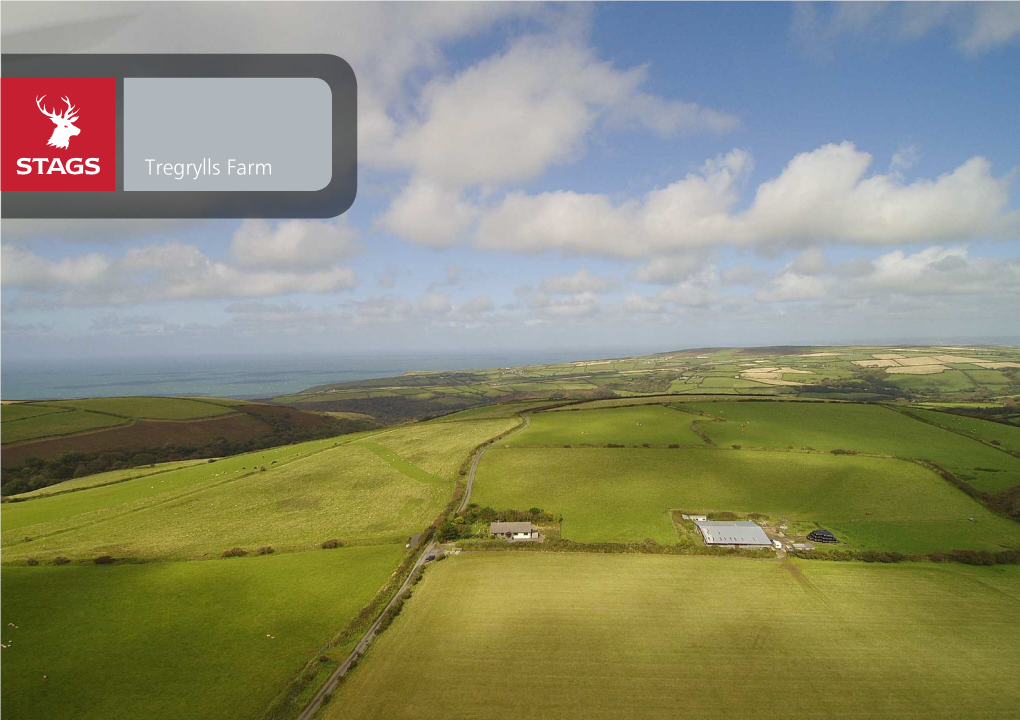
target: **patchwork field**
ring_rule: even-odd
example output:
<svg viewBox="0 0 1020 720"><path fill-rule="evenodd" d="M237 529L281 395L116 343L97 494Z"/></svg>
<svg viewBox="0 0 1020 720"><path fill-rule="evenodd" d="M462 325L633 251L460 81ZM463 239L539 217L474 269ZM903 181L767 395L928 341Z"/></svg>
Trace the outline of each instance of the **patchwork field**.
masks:
<svg viewBox="0 0 1020 720"><path fill-rule="evenodd" d="M3 710L5 719L75 718L82 720L125 718L216 720L224 718L257 718L290 678L378 592L403 554L403 544L208 561L114 566L2 567Z"/></svg>
<svg viewBox="0 0 1020 720"><path fill-rule="evenodd" d="M534 414L529 428L508 440L507 444L513 447L534 446L561 447L566 444L580 446L604 446L609 443L632 446L647 443L654 446L683 445L702 445L705 441L691 430L692 415L659 405L648 405L615 409L580 410L573 412L560 411Z"/></svg>
<svg viewBox="0 0 1020 720"><path fill-rule="evenodd" d="M665 718L719 718L759 716L846 718L959 718L999 718L1014 717L1020 694L1015 678L1020 669L1020 569L921 564L883 566L849 563L759 561L729 558L513 553L478 553L449 558L431 568L392 627L380 636L326 707L325 719L450 717Z"/></svg>
<svg viewBox="0 0 1020 720"><path fill-rule="evenodd" d="M681 407L708 412L723 422L697 421L702 430L720 446L740 445L744 447L807 448L826 451L840 449L928 460L946 468L978 489L994 492L1020 485L1020 459L981 443L917 420L901 413L876 405L833 403L796 403L772 402L752 403L730 402L687 403Z"/></svg>
<svg viewBox="0 0 1020 720"><path fill-rule="evenodd" d="M492 508L540 508L563 516L562 537L579 542L637 542L649 537L664 545L678 542L669 509L708 512L762 513L777 518L815 522L834 531L842 541L856 548L913 552L961 549L998 549L1020 547L1020 525L992 513L929 470L907 461L857 456L722 449L601 449L511 448L496 447L482 457L475 480L472 501Z"/></svg>

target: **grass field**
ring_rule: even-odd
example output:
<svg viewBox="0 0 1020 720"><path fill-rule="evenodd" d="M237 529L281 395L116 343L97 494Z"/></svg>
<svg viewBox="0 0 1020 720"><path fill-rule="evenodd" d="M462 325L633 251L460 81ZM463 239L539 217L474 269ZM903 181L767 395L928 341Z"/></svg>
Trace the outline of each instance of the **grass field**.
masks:
<svg viewBox="0 0 1020 720"><path fill-rule="evenodd" d="M0 406L0 423L6 423L30 418L56 412L61 412L62 408L49 406L41 403L13 403Z"/></svg>
<svg viewBox="0 0 1020 720"><path fill-rule="evenodd" d="M485 441L517 426L521 422L515 413L508 416L459 422L448 422L434 421L409 425L374 435L371 442L385 446L428 473L450 481L457 478L461 464L474 448Z"/></svg>
<svg viewBox="0 0 1020 720"><path fill-rule="evenodd" d="M1020 452L1020 427L997 422L968 417L951 413L911 408L911 413L929 421L989 442L997 442L1002 448L1016 452Z"/></svg>
<svg viewBox="0 0 1020 720"><path fill-rule="evenodd" d="M817 403L749 402L745 403L709 402L681 406L709 413L727 422L701 422L699 427L720 445L738 444L745 447L800 448L808 447L818 450L847 449L879 454L930 460L944 467L980 490L998 491L1020 484L1020 459L962 436L922 422L881 406L843 403Z"/></svg>
<svg viewBox="0 0 1020 720"><path fill-rule="evenodd" d="M21 420L4 422L0 428L3 444L7 444L51 436L68 434L111 427L128 423L130 419L78 410L71 410L38 415Z"/></svg>
<svg viewBox="0 0 1020 720"><path fill-rule="evenodd" d="M220 403L202 400L179 398L149 397L113 397L76 400L60 401L58 405L78 408L84 410L105 413L131 418L137 418L167 420L188 420L227 414L235 411L233 407Z"/></svg>
<svg viewBox="0 0 1020 720"><path fill-rule="evenodd" d="M107 554L120 558L181 559L215 555L237 545L250 551L262 546L307 549L335 537L349 544L377 544L401 542L430 523L449 499L453 485L437 479L424 481L398 470L367 448L352 443L289 462L266 471L194 481L194 485L156 494L161 477L147 478L134 482L143 497L52 521L17 527L25 519L15 516L14 529L4 523L4 561L36 556L41 562L60 554L75 559ZM68 507L82 507L92 493L102 493L107 487L14 505L12 509L39 514L53 511L44 506L63 500ZM129 493L124 483L108 488L122 497ZM184 485L189 480L173 481L167 473L164 484ZM35 538L31 542L15 541L25 535Z"/></svg>
<svg viewBox="0 0 1020 720"><path fill-rule="evenodd" d="M6 503L0 506L3 533L2 537L5 556L12 551L22 534L41 535L66 532L70 528L101 522L101 518L126 512L133 513L145 507L173 501L209 487L230 482L243 482L263 464L273 468L273 462L282 463L333 447L335 440L320 440L231 457L211 463L207 461L190 464L178 470L147 476L81 491L16 503Z"/></svg>
<svg viewBox="0 0 1020 720"><path fill-rule="evenodd" d="M909 564L889 566L712 558L530 553L478 553L449 558L430 569L401 614L339 688L325 711L325 719L450 717L661 718L777 717L808 718L1008 718L1020 707L1020 623L1020 567L972 568L956 565Z"/></svg>
<svg viewBox="0 0 1020 720"><path fill-rule="evenodd" d="M1020 524L998 517L933 473L908 461L855 456L723 449L562 449L497 447L482 456L471 500L485 507L522 509L536 506L563 516L562 537L579 542L632 542L650 538L667 545L678 541L668 510L754 512L801 521L813 521L833 530L841 540L856 548L922 552L958 549L993 549L1020 547Z"/></svg>
<svg viewBox="0 0 1020 720"><path fill-rule="evenodd" d="M2 706L6 720L135 718L208 720L257 717L296 671L370 600L390 575L403 553L403 544L197 562L113 566L3 567L2 620L3 658Z"/></svg>
<svg viewBox="0 0 1020 720"><path fill-rule="evenodd" d="M80 490L142 477L150 476L199 464L208 463L208 460L187 460L169 462L110 471L76 478L51 485L36 490L9 496L13 499L23 499L62 493L73 490Z"/></svg>
<svg viewBox="0 0 1020 720"><path fill-rule="evenodd" d="M555 412L534 414L529 428L510 439L507 444L514 446L546 446L581 445L604 446L608 443L631 445L649 444L654 446L683 445L701 445L704 441L691 430L691 422L696 417L657 404L613 409L579 410L575 412Z"/></svg>
<svg viewBox="0 0 1020 720"><path fill-rule="evenodd" d="M516 418L413 425L386 432L309 442L230 458L78 492L2 506L4 562L20 562L32 557L44 563L58 556L85 561L104 554L135 559L185 559L215 556L236 545L251 550L267 545L282 549L308 549L334 537L350 545L398 543L429 525L450 499L458 469L473 448L495 434L518 424Z"/></svg>

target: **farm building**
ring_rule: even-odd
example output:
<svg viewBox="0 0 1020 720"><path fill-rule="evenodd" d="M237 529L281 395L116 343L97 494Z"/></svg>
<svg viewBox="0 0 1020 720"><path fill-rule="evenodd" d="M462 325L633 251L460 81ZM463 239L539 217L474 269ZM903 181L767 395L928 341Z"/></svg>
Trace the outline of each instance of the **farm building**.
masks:
<svg viewBox="0 0 1020 720"><path fill-rule="evenodd" d="M539 538L539 533L534 530L531 522L492 522L490 525L490 535L494 537L500 537L509 540L530 540Z"/></svg>
<svg viewBox="0 0 1020 720"><path fill-rule="evenodd" d="M772 542L761 527L752 521L694 521L700 531L707 545L731 545L765 547L772 547Z"/></svg>

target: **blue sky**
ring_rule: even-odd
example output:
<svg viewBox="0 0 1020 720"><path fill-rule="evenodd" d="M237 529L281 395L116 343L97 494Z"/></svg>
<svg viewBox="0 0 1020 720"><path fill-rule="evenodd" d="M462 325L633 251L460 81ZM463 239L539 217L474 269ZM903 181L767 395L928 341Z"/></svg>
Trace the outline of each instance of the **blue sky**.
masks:
<svg viewBox="0 0 1020 720"><path fill-rule="evenodd" d="M359 79L359 195L351 211L330 222L3 222L3 350L11 357L234 353L492 349L663 350L684 346L1015 337L1020 279L1020 204L1015 177L1020 160L1016 118L1020 116L1020 4L797 4L770 3L456 4L62 4L2 5L4 52L57 50L87 52L332 52L350 61Z"/></svg>

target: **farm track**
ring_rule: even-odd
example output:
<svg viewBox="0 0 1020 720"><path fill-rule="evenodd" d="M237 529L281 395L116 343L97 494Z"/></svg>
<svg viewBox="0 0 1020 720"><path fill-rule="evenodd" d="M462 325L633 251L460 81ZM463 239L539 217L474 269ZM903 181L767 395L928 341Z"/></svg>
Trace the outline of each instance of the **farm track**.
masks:
<svg viewBox="0 0 1020 720"><path fill-rule="evenodd" d="M403 598L413 583L416 573L428 560L438 544L433 540L423 550L403 583L378 616L352 651L330 676L298 717L298 720L311 720L321 707L325 698L331 694L356 661L362 656L374 637L388 611ZM487 444L477 452L471 466L462 502L456 512L462 512L468 504L478 463L481 457L488 448ZM523 423L502 438L507 439L526 429L530 425L531 419L526 413L522 413Z"/></svg>

